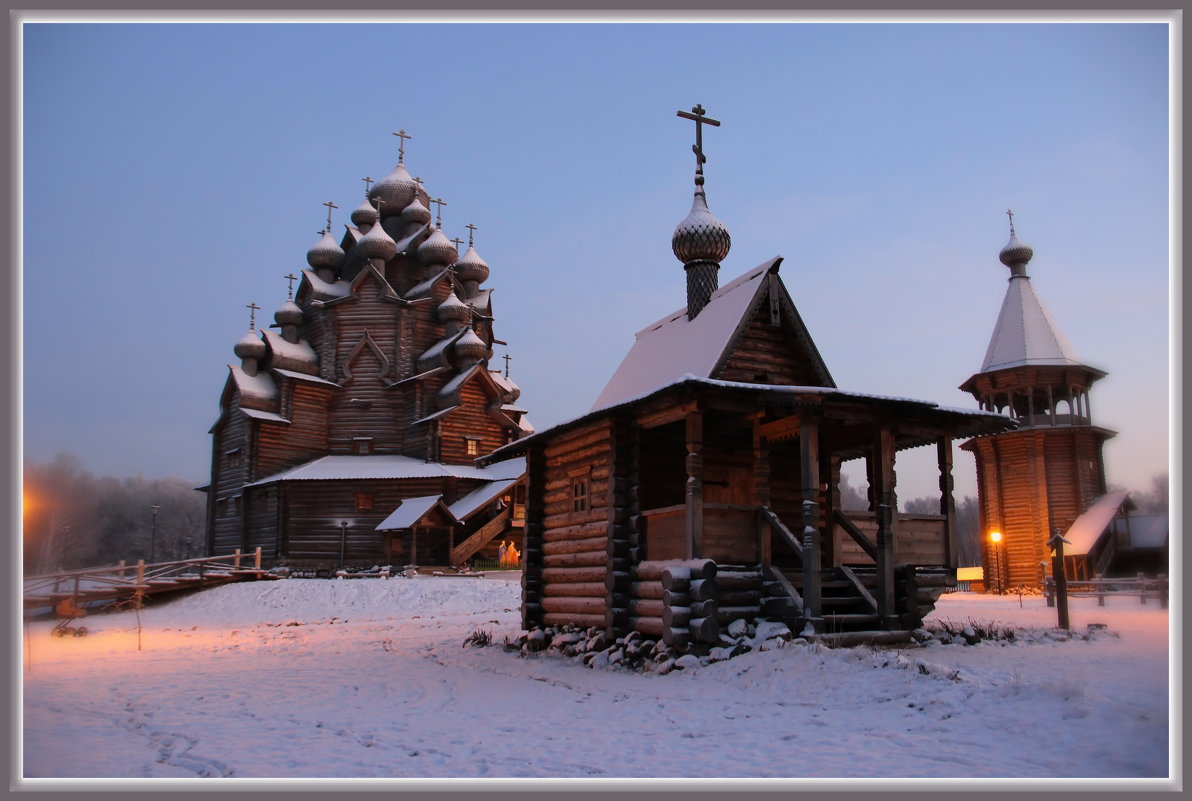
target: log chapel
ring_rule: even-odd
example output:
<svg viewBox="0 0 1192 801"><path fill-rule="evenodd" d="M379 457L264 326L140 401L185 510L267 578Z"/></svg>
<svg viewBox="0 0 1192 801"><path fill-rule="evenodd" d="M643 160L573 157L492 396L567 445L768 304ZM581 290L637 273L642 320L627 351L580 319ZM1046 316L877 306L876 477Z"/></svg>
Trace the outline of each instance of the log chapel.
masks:
<svg viewBox="0 0 1192 801"><path fill-rule="evenodd" d="M720 286L718 275L731 243L727 227L709 211L704 185L701 125L719 126L698 107L678 115L696 122L696 175L692 210L673 232L672 248L686 275L687 305L641 330L627 355L586 414L503 446L481 462L497 467L503 459L526 459L528 485L523 543L523 625L599 626L614 638L634 630L682 649L717 645L721 629L739 619L775 617L810 635L875 641L906 638L954 576L956 559L952 472L953 438L999 432L1015 424L995 412L942 408L933 403L839 390L779 274L782 257L775 257ZM897 515L895 459L899 450L931 446L938 456L940 494L937 515ZM856 458L866 464L870 509L856 514L840 508L841 463Z"/></svg>
<svg viewBox="0 0 1192 801"><path fill-rule="evenodd" d="M306 256L308 267L290 275L290 295L274 314L274 324L257 330L254 303L248 331L233 349L240 362L229 365L215 424L208 500L207 547L212 555L260 547L266 563L325 573L334 569L380 565L451 566L493 551L520 528L523 466L517 459L482 469L475 459L534 430L518 403L520 390L504 371L489 368L496 339L489 265L477 254L470 223L466 253L459 255L460 238L448 239L442 228L442 199L432 196L404 164L406 132L402 130L395 169L379 181L366 178L365 199L353 211L338 244L331 234L331 202L325 230Z"/></svg>

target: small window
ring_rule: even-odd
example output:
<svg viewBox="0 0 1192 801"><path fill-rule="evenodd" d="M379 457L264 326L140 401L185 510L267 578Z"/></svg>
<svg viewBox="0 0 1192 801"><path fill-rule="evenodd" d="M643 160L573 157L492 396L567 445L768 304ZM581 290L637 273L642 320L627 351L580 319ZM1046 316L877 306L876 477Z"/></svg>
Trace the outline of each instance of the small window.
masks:
<svg viewBox="0 0 1192 801"><path fill-rule="evenodd" d="M217 500L217 517L226 517L228 514L228 500L225 498Z"/></svg>
<svg viewBox="0 0 1192 801"><path fill-rule="evenodd" d="M588 510L589 506L589 481L587 475L583 476L577 476L572 478L572 494L573 512L584 512Z"/></svg>
<svg viewBox="0 0 1192 801"><path fill-rule="evenodd" d="M373 451L373 438L369 437L358 437L353 439L353 453L356 455L370 455Z"/></svg>
<svg viewBox="0 0 1192 801"><path fill-rule="evenodd" d="M470 437L465 439L466 454L469 456L478 456L480 451L480 440L477 438Z"/></svg>
<svg viewBox="0 0 1192 801"><path fill-rule="evenodd" d="M368 511L374 509L374 493L364 492L356 492L356 507L357 511Z"/></svg>
<svg viewBox="0 0 1192 801"><path fill-rule="evenodd" d="M237 467L241 465L242 451L240 447L226 452L227 465L230 467Z"/></svg>

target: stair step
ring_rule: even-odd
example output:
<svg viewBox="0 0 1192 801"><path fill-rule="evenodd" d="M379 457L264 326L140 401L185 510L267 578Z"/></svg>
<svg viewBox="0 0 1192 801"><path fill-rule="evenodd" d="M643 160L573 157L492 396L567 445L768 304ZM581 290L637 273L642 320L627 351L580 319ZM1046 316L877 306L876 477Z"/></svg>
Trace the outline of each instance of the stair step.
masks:
<svg viewBox="0 0 1192 801"><path fill-rule="evenodd" d="M829 623L841 626L856 626L877 624L880 619L878 615L874 614L824 614L822 616L825 622L825 627L830 628Z"/></svg>

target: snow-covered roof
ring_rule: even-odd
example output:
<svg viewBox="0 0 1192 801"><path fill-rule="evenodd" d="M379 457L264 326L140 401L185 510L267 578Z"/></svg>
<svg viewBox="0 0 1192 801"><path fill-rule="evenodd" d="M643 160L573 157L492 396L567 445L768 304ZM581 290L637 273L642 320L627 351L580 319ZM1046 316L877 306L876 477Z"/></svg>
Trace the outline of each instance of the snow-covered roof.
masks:
<svg viewBox="0 0 1192 801"><path fill-rule="evenodd" d="M286 423L290 423L290 421L281 415L276 413L247 408L242 407L240 411L247 416L255 419Z"/></svg>
<svg viewBox="0 0 1192 801"><path fill-rule="evenodd" d="M280 368L272 368L272 371L277 374L292 379L299 380L311 383L317 383L339 388L341 386L334 382L326 380L314 375L302 373Z"/></svg>
<svg viewBox="0 0 1192 801"><path fill-rule="evenodd" d="M420 365L435 360L440 360L445 350L461 337L470 329L465 327L441 340L417 358Z"/></svg>
<svg viewBox="0 0 1192 801"><path fill-rule="evenodd" d="M440 410L413 421L411 425L415 426L442 418L459 408L460 408L458 404Z"/></svg>
<svg viewBox="0 0 1192 801"><path fill-rule="evenodd" d="M1030 365L1080 365L1081 363L1040 300L1028 276L1012 276L980 372L988 372L1007 368Z"/></svg>
<svg viewBox="0 0 1192 801"><path fill-rule="evenodd" d="M258 372L256 376L251 376L244 372L240 366L228 365L240 396L264 400L273 400L277 398L278 394L276 386L271 376L266 372Z"/></svg>
<svg viewBox="0 0 1192 801"><path fill-rule="evenodd" d="M458 518L454 518L449 508L443 503L441 494L403 499L396 510L374 529L379 531L410 528L418 523L431 511L440 506L447 516L455 519L460 522Z"/></svg>
<svg viewBox="0 0 1192 801"><path fill-rule="evenodd" d="M311 287L314 299L325 300L346 297L349 293L349 285L347 281L341 280L329 283L322 280L314 270L305 269L301 272Z"/></svg>
<svg viewBox="0 0 1192 801"><path fill-rule="evenodd" d="M275 362L280 362L287 367L298 367L302 371L312 371L317 369L317 354L305 339L301 339L296 343L289 342L278 332L265 329L263 333L264 337L270 348Z"/></svg>
<svg viewBox="0 0 1192 801"><path fill-rule="evenodd" d="M708 379L721 360L742 319L765 284L765 277L782 258L776 257L720 288L712 294L708 303L693 320L688 320L686 306L638 332L634 344L590 409L601 409L665 386L686 375Z"/></svg>
<svg viewBox="0 0 1192 801"><path fill-rule="evenodd" d="M471 378L481 369L480 365L473 365L472 367L458 374L445 384L438 394L442 397L447 397L454 394Z"/></svg>
<svg viewBox="0 0 1192 801"><path fill-rule="evenodd" d="M433 287L437 283L450 273L450 268L445 268L408 290L406 294L406 298L411 300L429 295Z"/></svg>
<svg viewBox="0 0 1192 801"><path fill-rule="evenodd" d="M1106 494L1096 501L1082 514L1074 522L1063 536L1068 542L1064 547L1065 556L1088 554L1106 528L1116 515L1129 494L1125 491L1114 491Z"/></svg>
<svg viewBox="0 0 1192 801"><path fill-rule="evenodd" d="M493 290L489 288L484 289L480 289L470 298L466 301L468 305L472 306L478 310L484 312L491 312L491 295Z"/></svg>
<svg viewBox="0 0 1192 801"><path fill-rule="evenodd" d="M493 482L482 486L462 497L449 506L450 513L458 520L463 521L514 486L520 480L515 478Z"/></svg>
<svg viewBox="0 0 1192 801"><path fill-rule="evenodd" d="M428 223L423 225L411 234L396 242L398 254L407 252L411 244L427 230L430 224Z"/></svg>
<svg viewBox="0 0 1192 801"><path fill-rule="evenodd" d="M491 481L518 478L525 472L525 459L507 461L484 468L468 465L456 465L431 462L397 454L375 454L371 455L329 455L246 485L255 486L281 481L356 480L451 477Z"/></svg>

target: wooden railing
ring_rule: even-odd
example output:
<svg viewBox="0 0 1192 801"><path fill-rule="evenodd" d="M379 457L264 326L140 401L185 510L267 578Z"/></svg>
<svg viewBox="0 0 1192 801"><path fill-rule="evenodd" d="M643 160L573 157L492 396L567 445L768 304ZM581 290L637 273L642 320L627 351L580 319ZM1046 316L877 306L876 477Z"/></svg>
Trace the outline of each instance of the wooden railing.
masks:
<svg viewBox="0 0 1192 801"><path fill-rule="evenodd" d="M450 560L452 565L460 565L471 557L508 526L511 516L511 508L506 508L495 517L450 551Z"/></svg>
<svg viewBox="0 0 1192 801"><path fill-rule="evenodd" d="M229 555L147 564L142 559L132 564L120 562L116 565L25 577L23 583L23 594L26 604L46 604L65 597L116 598L152 589L156 585L185 585L188 581L200 583L207 579L221 575L229 575L239 571L261 571L261 548L257 547L251 556L245 556L239 548Z"/></svg>
<svg viewBox="0 0 1192 801"><path fill-rule="evenodd" d="M1161 574L1152 580L1140 574L1135 578L1104 578L1099 575L1095 580L1067 581L1067 596L1072 597L1097 597L1099 606L1105 606L1106 598L1116 596L1138 596L1142 605L1146 604L1148 598L1159 599L1161 609L1168 609L1169 585L1167 576ZM1056 590L1054 577L1049 576L1044 579L1044 591L1047 607L1054 607L1056 602Z"/></svg>

